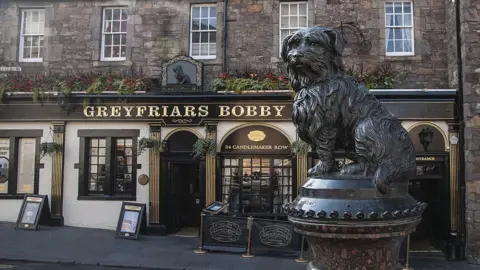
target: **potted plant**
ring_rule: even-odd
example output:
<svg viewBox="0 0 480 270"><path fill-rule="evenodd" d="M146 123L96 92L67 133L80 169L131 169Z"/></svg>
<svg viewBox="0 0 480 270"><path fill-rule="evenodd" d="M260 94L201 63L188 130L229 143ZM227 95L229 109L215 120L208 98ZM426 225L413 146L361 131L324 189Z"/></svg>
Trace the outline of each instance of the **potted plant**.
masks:
<svg viewBox="0 0 480 270"><path fill-rule="evenodd" d="M153 149L154 153L158 154L164 150L161 141L155 139L142 137L144 138L142 138L139 140L137 150L137 156L139 156L147 149Z"/></svg>
<svg viewBox="0 0 480 270"><path fill-rule="evenodd" d="M53 142L44 142L40 144L40 148L41 154L42 157L46 156L50 156L54 153L61 153L63 150L63 146L60 144Z"/></svg>
<svg viewBox="0 0 480 270"><path fill-rule="evenodd" d="M293 142L291 146L291 150L294 154L299 155L305 154L309 152L310 150L310 145L309 145L305 142L301 140L297 139L297 140Z"/></svg>
<svg viewBox="0 0 480 270"><path fill-rule="evenodd" d="M214 155L216 154L216 141L212 139L206 139L202 138L197 140L193 146L192 152L193 158L199 158L203 159L206 155L208 153Z"/></svg>

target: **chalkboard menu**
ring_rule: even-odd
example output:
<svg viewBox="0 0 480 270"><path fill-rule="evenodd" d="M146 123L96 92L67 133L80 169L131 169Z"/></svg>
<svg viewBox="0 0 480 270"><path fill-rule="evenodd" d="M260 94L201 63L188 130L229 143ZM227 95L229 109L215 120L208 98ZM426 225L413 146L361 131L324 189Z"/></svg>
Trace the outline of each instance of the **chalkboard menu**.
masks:
<svg viewBox="0 0 480 270"><path fill-rule="evenodd" d="M26 194L24 198L17 220L15 229L37 230L38 225L51 225L51 218L48 200L48 195L30 195Z"/></svg>
<svg viewBox="0 0 480 270"><path fill-rule="evenodd" d="M145 204L133 203L123 202L117 226L116 237L121 238L134 239L138 239L139 234L145 231L146 227L146 221Z"/></svg>
<svg viewBox="0 0 480 270"><path fill-rule="evenodd" d="M274 220L260 219L254 219L252 229L252 249L255 250L284 251L290 251L299 250L301 245L300 244L301 236L294 232L294 227L290 222Z"/></svg>
<svg viewBox="0 0 480 270"><path fill-rule="evenodd" d="M203 235L204 245L216 246L233 247L246 249L246 247L248 240L248 235L247 218L232 217L224 216L208 216L204 216L203 231Z"/></svg>

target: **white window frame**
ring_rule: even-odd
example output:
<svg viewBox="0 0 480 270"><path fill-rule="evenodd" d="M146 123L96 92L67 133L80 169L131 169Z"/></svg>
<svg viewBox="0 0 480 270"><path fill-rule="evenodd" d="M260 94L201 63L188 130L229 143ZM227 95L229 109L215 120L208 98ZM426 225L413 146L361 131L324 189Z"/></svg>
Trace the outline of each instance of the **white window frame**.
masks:
<svg viewBox="0 0 480 270"><path fill-rule="evenodd" d="M415 40L414 17L414 5L413 1L386 1L384 4L385 27L385 56L411 56L415 55ZM411 41L412 51L410 52L388 52L387 49L389 39L388 36L388 29L394 29L397 28L410 28L412 35L412 43ZM387 15L395 15L394 6L393 9L393 13L387 13L387 3L395 4L393 3L402 3L402 26L389 26L388 23ZM404 3L410 3L411 9L411 13L403 13L403 7ZM404 21L404 15L411 15L411 26L405 26Z"/></svg>
<svg viewBox="0 0 480 270"><path fill-rule="evenodd" d="M295 2L280 2L279 9L279 24L278 22L279 28L279 55L281 58L282 42L283 44L282 34L282 30L293 30L295 31L302 28L307 28L309 23L309 18L308 14L309 12L308 1L297 1ZM300 15L299 14L295 15L291 15L290 10L290 5L297 5L297 12L299 9L299 5L301 4L305 4L306 6L306 21L307 25L304 27L295 27L297 28L290 27L290 20L289 23L289 27L285 28L282 28L282 17L286 16L291 17L297 17L297 21L298 25L300 24L299 19L298 19ZM289 10L287 15L282 15L282 7L285 7L283 6L288 6Z"/></svg>
<svg viewBox="0 0 480 270"><path fill-rule="evenodd" d="M43 57L37 58L24 58L24 49L25 44L24 37L27 36L43 36L44 38L44 45L45 43L45 10L43 9L33 8L31 9L22 9L21 12L21 27L20 31L19 50L19 62L43 62ZM43 28L43 33L41 34L25 34L24 31L25 17L27 12L32 12L34 11L43 12L43 19L44 23ZM44 50L44 46L39 49L43 50L41 55L43 56Z"/></svg>
<svg viewBox="0 0 480 270"><path fill-rule="evenodd" d="M218 45L218 9L216 4L194 4L196 5L191 5L190 16L190 33L189 50L189 54L192 58L200 60L205 59L215 59L217 58L218 50L219 46ZM216 54L214 55L192 55L193 48L192 44L193 38L193 32L215 32L216 34L216 40L215 44L216 48ZM209 7L209 8L213 7L217 8L217 14L215 14L215 17L217 21L217 25L216 30L193 30L193 9L200 7ZM200 18L202 18L201 15L200 13ZM209 16L208 18L213 18ZM202 44L201 42L198 44Z"/></svg>
<svg viewBox="0 0 480 270"><path fill-rule="evenodd" d="M101 61L124 61L127 59L126 55L126 51L124 57L121 56L117 57L105 57L105 36L108 35L120 34L121 35L127 35L128 27L128 8L124 6L110 6L106 7L103 7L102 16L102 23L101 44L101 52L100 56ZM119 32L105 32L105 28L106 12L108 10L112 10L112 22L113 20L113 10L115 10L116 9L121 9L127 10L127 31L122 31L123 29L122 30L121 28ZM127 50L127 44L125 44L125 50ZM120 40L120 46L124 44L121 43L121 37ZM122 19L124 18L120 17L120 21L124 20ZM113 45L113 40L112 43Z"/></svg>

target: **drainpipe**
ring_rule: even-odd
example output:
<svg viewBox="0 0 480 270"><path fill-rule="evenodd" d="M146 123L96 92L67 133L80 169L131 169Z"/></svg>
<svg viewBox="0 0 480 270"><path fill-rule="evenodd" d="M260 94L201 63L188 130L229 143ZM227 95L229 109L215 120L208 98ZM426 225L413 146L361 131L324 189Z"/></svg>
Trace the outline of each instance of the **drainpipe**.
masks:
<svg viewBox="0 0 480 270"><path fill-rule="evenodd" d="M228 72L227 63L227 32L228 34L227 27L228 8L228 0L224 0L224 25L223 44L223 72Z"/></svg>
<svg viewBox="0 0 480 270"><path fill-rule="evenodd" d="M456 46L457 70L458 89L457 102L457 112L459 120L459 143L460 179L460 192L461 220L464 221L460 225L465 225L465 216L466 204L465 200L466 196L465 173L465 156L464 127L465 127L463 106L464 108L463 85L463 72L462 49L461 22L460 0L454 0L455 4L456 38L457 42ZM458 259L465 259L465 251L464 253L466 242L466 226L461 227L460 242L460 249L461 251Z"/></svg>

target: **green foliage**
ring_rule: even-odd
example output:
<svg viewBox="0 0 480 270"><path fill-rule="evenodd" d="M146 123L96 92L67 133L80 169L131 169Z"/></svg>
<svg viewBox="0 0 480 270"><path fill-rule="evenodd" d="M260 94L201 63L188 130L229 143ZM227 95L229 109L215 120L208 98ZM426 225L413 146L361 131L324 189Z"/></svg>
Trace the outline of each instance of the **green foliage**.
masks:
<svg viewBox="0 0 480 270"><path fill-rule="evenodd" d="M44 142L40 144L40 148L41 154L42 157L46 156L50 156L54 153L61 153L63 150L63 146L60 144L53 142Z"/></svg>
<svg viewBox="0 0 480 270"><path fill-rule="evenodd" d="M207 153L213 155L217 154L216 153L216 141L212 139L207 139L201 138L197 140L193 146L192 153L193 158L203 158L205 157Z"/></svg>
<svg viewBox="0 0 480 270"><path fill-rule="evenodd" d="M149 138L142 137L138 142L137 153L138 157L139 156L147 149L153 149L154 153L158 155L158 154L164 150L161 141Z"/></svg>
<svg viewBox="0 0 480 270"><path fill-rule="evenodd" d="M299 155L308 153L310 151L310 147L306 142L297 139L297 140L292 143L291 148L292 153Z"/></svg>
<svg viewBox="0 0 480 270"><path fill-rule="evenodd" d="M398 83L396 76L396 71L392 70L390 65L384 64L369 70L363 68L363 65L357 68L353 65L346 70L346 74L351 76L355 78L359 83L364 84L367 89L393 89Z"/></svg>

